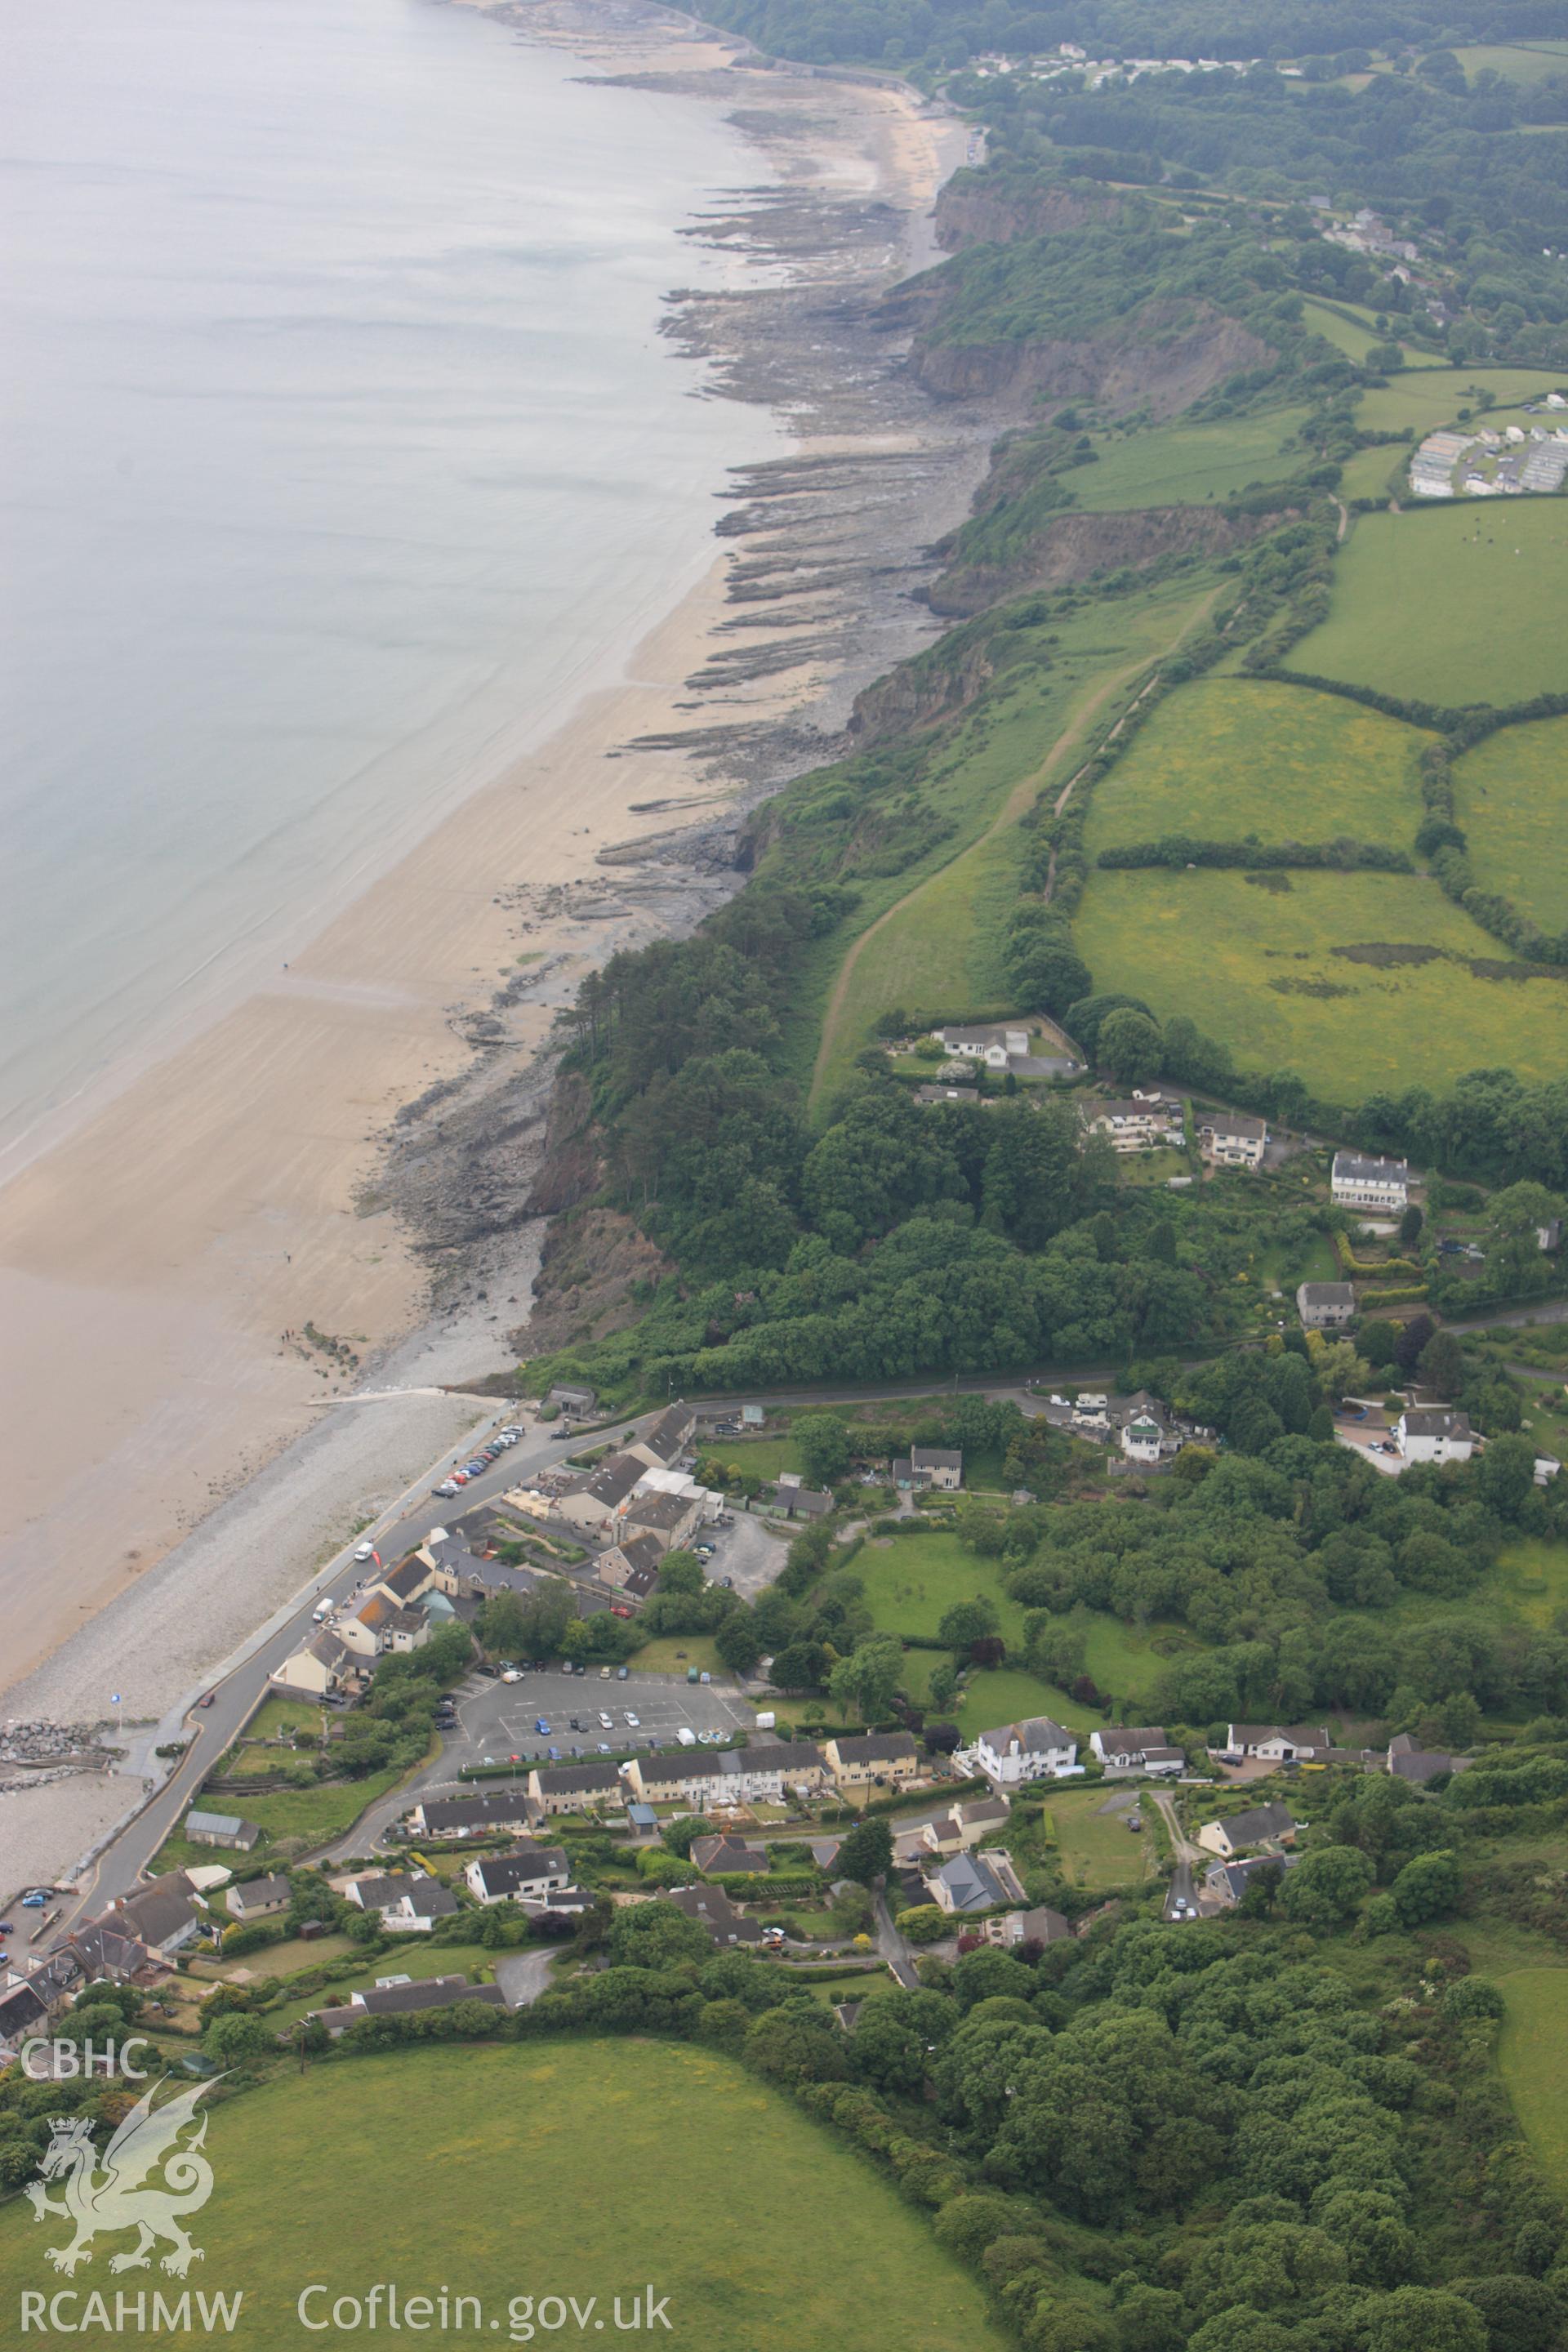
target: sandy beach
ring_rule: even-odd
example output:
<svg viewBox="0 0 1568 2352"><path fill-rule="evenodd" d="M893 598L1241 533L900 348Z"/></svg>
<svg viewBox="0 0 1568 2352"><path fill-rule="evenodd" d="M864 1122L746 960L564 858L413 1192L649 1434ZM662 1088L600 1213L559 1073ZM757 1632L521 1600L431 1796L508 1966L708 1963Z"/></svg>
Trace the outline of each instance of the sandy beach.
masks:
<svg viewBox="0 0 1568 2352"><path fill-rule="evenodd" d="M0 1193L0 1325L5 1332L10 1472L0 1505L0 1607L8 1633L0 1671L5 1717L100 1717L115 1687L130 1717L158 1717L486 1408L442 1391L510 1362L501 1335L525 1317L537 1227L505 1235L486 1261L488 1279L431 1314L441 1267L378 1187L387 1134L404 1105L472 1071L477 1054L527 1060L590 964L669 925L668 892L626 887L625 868L595 866L595 855L707 814L726 791L677 749L628 748L639 738L788 717L832 682L832 658L694 698L689 681L714 654L729 565L743 541L677 576L620 677L589 693L551 738L483 787L336 918L290 965L132 1084ZM906 94L855 92L853 138L824 131L791 168L820 186L896 205L921 260L924 215L955 156L952 127L925 119ZM582 44L589 68L698 70L723 64L724 51L693 38Z"/></svg>

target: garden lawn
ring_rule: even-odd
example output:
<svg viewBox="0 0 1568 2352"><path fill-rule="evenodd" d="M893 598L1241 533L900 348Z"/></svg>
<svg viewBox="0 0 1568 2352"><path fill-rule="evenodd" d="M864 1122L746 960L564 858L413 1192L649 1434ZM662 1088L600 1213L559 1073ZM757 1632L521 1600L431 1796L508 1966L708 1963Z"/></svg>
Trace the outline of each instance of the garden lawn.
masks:
<svg viewBox="0 0 1568 2352"><path fill-rule="evenodd" d="M875 1630L935 1640L942 1614L957 1601L985 1597L998 1612L998 1629L1011 1652L1022 1645L1024 1612L1021 1606L1003 1591L1001 1562L978 1557L952 1534L873 1538L852 1563L850 1573L861 1580Z"/></svg>
<svg viewBox="0 0 1568 2352"><path fill-rule="evenodd" d="M480 2324L440 2331L440 2341L463 2349L519 2340L507 2326L510 2297L595 2297L608 2332L616 2294L626 2308L651 2282L681 2352L842 2352L856 2310L875 2314L874 2340L933 2352L1003 2352L1006 2342L978 2286L937 2244L928 2221L858 2154L731 2060L682 2046L621 2039L512 2046L425 2046L279 2077L213 2112L206 2142L216 2186L193 2232L205 2255L188 2283L194 2290L244 2290L240 2321L223 2339L239 2352L299 2352L298 2296L311 2281L330 2281L331 2295L364 2296L375 2282L396 2281L402 2297L447 2289L481 2298ZM43 2262L40 2242L61 2242L17 2198L0 2217L0 2294L15 2313L20 2291L63 2284ZM106 2241L80 2287L109 2286ZM635 2197L614 2194L615 2180L636 2181Z"/></svg>
<svg viewBox="0 0 1568 2352"><path fill-rule="evenodd" d="M1563 826L1564 783L1568 777L1568 719L1557 718L1500 730L1467 753L1455 768L1456 818L1468 835L1470 862L1480 887L1506 897L1550 934L1568 929L1568 830Z"/></svg>
<svg viewBox="0 0 1568 2352"><path fill-rule="evenodd" d="M683 1675L693 1666L728 1683L731 1675L720 1659L711 1636L697 1634L662 1637L650 1641L627 1662L632 1673L627 1685L616 1685L626 1692L638 1674Z"/></svg>
<svg viewBox="0 0 1568 2352"><path fill-rule="evenodd" d="M1442 1091L1464 1070L1506 1066L1531 1082L1557 1076L1568 1059L1568 977L1528 975L1426 878L1365 873L1291 873L1280 892L1237 873L1147 871L1093 874L1075 924L1075 940L1100 987L1143 998L1161 1020L1181 1013L1228 1045L1242 1070L1294 1070L1321 1100L1352 1104L1376 1091L1422 1084ZM1439 950L1423 961L1369 962L1334 950L1390 946Z"/></svg>
<svg viewBox="0 0 1568 2352"><path fill-rule="evenodd" d="M493 1980L495 1952L478 1944L437 1944L423 1934L408 1934L398 1938L394 1949L367 1958L363 1969L310 1994L287 1992L279 2005L265 2011L267 2023L280 2032L288 2030L306 2012L322 2008L332 1995L345 2001L352 1990L369 1990L379 1979L405 1975L418 1979L459 1973L474 1982ZM247 1963L260 1975L269 1957L265 1951L247 1956ZM312 1956L293 1963L296 1970L314 1965ZM308 1957L314 1948L304 1947Z"/></svg>
<svg viewBox="0 0 1568 2352"><path fill-rule="evenodd" d="M1427 736L1402 723L1335 697L1268 682L1221 677L1192 684L1163 702L1094 792L1086 827L1086 845L1092 857L1104 848L1146 842L1174 832L1212 839L1321 842L1343 835L1408 849L1421 820L1417 762Z"/></svg>
<svg viewBox="0 0 1568 2352"><path fill-rule="evenodd" d="M1356 424L1370 432L1412 430L1418 438L1443 425L1457 421L1458 409L1474 406L1477 393L1490 392L1495 405L1507 405L1535 397L1555 386L1551 370L1530 371L1486 366L1479 368L1427 369L1394 375L1384 387L1368 389L1356 407Z"/></svg>
<svg viewBox="0 0 1568 2352"><path fill-rule="evenodd" d="M1135 1833L1127 1827L1126 1811L1106 1814L1098 1810L1117 1791L1113 1784L1098 1784L1090 1789L1053 1793L1043 1803L1043 1822L1047 1835L1053 1837L1063 1873L1070 1885L1093 1892L1124 1885L1149 1875L1155 1863L1152 1841L1147 1827Z"/></svg>
<svg viewBox="0 0 1568 2352"><path fill-rule="evenodd" d="M302 1854L343 1834L368 1807L405 1777L404 1769L390 1768L356 1780L316 1784L239 1800L232 1796L213 1799L202 1809L239 1812L264 1831L264 1838L249 1858L276 1865L278 1860ZM233 1860L221 1850L195 1846L176 1833L164 1843L156 1859L153 1872Z"/></svg>
<svg viewBox="0 0 1568 2352"><path fill-rule="evenodd" d="M1507 2008L1500 2045L1500 2063L1513 2105L1535 2156L1559 2195L1568 2194L1568 1969L1527 1969L1500 1979Z"/></svg>
<svg viewBox="0 0 1568 2352"><path fill-rule="evenodd" d="M323 1714L327 1711L307 1701L269 1696L247 1725L241 1737L247 1741L276 1739L287 1733L303 1734L312 1740L319 1736Z"/></svg>
<svg viewBox="0 0 1568 2352"><path fill-rule="evenodd" d="M1464 501L1418 514L1372 513L1358 518L1336 562L1330 617L1290 651L1289 667L1378 688L1390 695L1451 708L1480 702L1502 707L1568 688L1568 651L1560 620L1568 589L1568 500Z"/></svg>
<svg viewBox="0 0 1568 2352"><path fill-rule="evenodd" d="M984 1730L1037 1716L1048 1717L1083 1739L1104 1721L1103 1716L1075 1702L1061 1689L1022 1669L1006 1666L994 1670L972 1670L957 1707L947 1717L956 1723L966 1740ZM937 1659L940 1653L910 1653L905 1654L907 1669L919 1658Z"/></svg>
<svg viewBox="0 0 1568 2352"><path fill-rule="evenodd" d="M1180 421L1127 435L1111 435L1097 441L1098 463L1068 471L1062 478L1080 508L1096 512L1208 501L1287 476L1305 460L1296 436L1308 411L1297 407L1205 425ZM1372 337L1363 331L1355 337L1362 352ZM1340 332L1349 332L1342 321L1334 320Z"/></svg>

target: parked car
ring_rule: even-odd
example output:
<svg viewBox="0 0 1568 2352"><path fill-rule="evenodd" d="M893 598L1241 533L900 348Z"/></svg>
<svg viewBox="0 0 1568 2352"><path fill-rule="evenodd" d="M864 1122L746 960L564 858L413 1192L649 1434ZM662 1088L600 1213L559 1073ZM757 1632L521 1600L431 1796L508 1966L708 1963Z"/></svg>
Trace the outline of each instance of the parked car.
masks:
<svg viewBox="0 0 1568 2352"><path fill-rule="evenodd" d="M363 1564L376 1558L374 1547L367 1541L357 1546L353 1554L353 1559L357 1564Z"/></svg>
<svg viewBox="0 0 1568 2352"><path fill-rule="evenodd" d="M48 1890L35 1889L22 1896L22 1907L36 1908L45 1907L49 1898Z"/></svg>
<svg viewBox="0 0 1568 2352"><path fill-rule="evenodd" d="M600 1667L600 1679L609 1679L613 1669L606 1664Z"/></svg>
<svg viewBox="0 0 1568 2352"><path fill-rule="evenodd" d="M457 1485L450 1477L444 1480L432 1490L433 1496L444 1499L453 1497L458 1491Z"/></svg>
<svg viewBox="0 0 1568 2352"><path fill-rule="evenodd" d="M600 1710L598 1718L600 1726L603 1729L609 1729L613 1727L613 1717L606 1712Z"/></svg>
<svg viewBox="0 0 1568 2352"><path fill-rule="evenodd" d="M550 1435L552 1442L558 1442L571 1437L573 1433L569 1429L557 1429L551 1432Z"/></svg>
<svg viewBox="0 0 1568 2352"><path fill-rule="evenodd" d="M548 1757L551 1761L562 1761L562 1750L557 1747L552 1745L548 1748L547 1752Z"/></svg>
<svg viewBox="0 0 1568 2352"><path fill-rule="evenodd" d="M542 1738L550 1737L552 1729L551 1725L547 1719L541 1717L536 1720L536 1734Z"/></svg>
<svg viewBox="0 0 1568 2352"><path fill-rule="evenodd" d="M640 1728L640 1717L635 1712L627 1711L625 1717L626 1727L634 1728Z"/></svg>
<svg viewBox="0 0 1568 2352"><path fill-rule="evenodd" d="M597 1745L597 1752L604 1756L608 1756L613 1752L608 1743L601 1741Z"/></svg>
<svg viewBox="0 0 1568 2352"><path fill-rule="evenodd" d="M628 1667L625 1664L621 1664L616 1670L617 1679L624 1681L628 1678Z"/></svg>

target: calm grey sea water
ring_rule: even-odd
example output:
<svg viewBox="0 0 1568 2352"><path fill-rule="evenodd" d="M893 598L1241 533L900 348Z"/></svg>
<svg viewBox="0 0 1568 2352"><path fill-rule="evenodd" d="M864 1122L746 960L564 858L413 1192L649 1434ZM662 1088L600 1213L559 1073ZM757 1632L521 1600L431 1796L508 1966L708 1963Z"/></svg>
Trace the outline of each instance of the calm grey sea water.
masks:
<svg viewBox="0 0 1568 2352"><path fill-rule="evenodd" d="M755 156L695 101L576 85L577 67L463 9L403 0L0 0L0 591L5 675L0 753L0 1154L6 1169L106 1072L282 957L626 651L702 558L722 468L768 446L758 415L691 396L700 374L655 333L662 291L715 270L677 231L714 190L755 181Z"/></svg>

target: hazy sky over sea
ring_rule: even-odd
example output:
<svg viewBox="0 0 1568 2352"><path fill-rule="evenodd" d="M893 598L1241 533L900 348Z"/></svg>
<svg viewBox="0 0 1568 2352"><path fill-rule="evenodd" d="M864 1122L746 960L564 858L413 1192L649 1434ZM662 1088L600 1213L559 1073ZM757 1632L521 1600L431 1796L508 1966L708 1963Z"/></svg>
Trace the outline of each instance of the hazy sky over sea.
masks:
<svg viewBox="0 0 1568 2352"><path fill-rule="evenodd" d="M760 415L691 395L700 373L656 333L662 292L717 272L679 227L715 190L755 182L757 160L710 110L685 100L582 87L579 67L460 8L399 0L0 0L0 1150L194 1008L276 965L642 631L705 550L722 468L768 446Z"/></svg>

